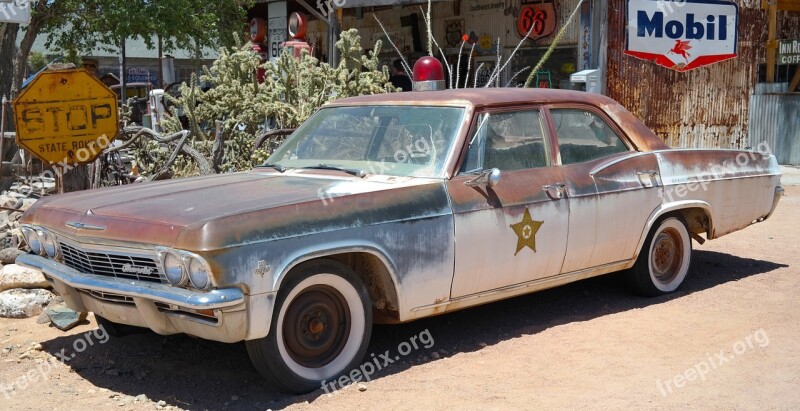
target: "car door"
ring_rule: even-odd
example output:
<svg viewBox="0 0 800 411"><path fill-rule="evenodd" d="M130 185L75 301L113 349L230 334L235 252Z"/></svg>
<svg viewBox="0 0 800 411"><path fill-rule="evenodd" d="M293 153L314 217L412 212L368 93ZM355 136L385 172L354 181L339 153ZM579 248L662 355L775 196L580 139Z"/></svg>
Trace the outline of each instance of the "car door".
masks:
<svg viewBox="0 0 800 411"><path fill-rule="evenodd" d="M542 111L538 107L487 111L478 114L470 135L470 141L460 172L447 183L455 220L455 267L450 298L457 298L523 283L559 274L566 251L569 204L563 197L564 179L559 168L552 166L551 142ZM474 184L477 173L497 167L502 173L499 183L492 187L485 184Z"/></svg>
<svg viewBox="0 0 800 411"><path fill-rule="evenodd" d="M618 126L599 110L593 107L571 106L550 106L549 113L558 148L557 161L566 180L566 195L570 204L569 243L562 272L566 273L599 266L624 262L634 257L645 225L652 212L662 202L659 194L660 178L657 158L654 154L637 152Z"/></svg>

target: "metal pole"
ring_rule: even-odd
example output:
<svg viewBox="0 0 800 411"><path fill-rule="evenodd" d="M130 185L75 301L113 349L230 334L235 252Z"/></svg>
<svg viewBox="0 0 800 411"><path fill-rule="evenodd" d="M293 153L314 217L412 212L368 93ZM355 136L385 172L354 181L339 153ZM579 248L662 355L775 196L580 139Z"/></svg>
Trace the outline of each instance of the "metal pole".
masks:
<svg viewBox="0 0 800 411"><path fill-rule="evenodd" d="M123 37L120 46L121 50L120 63L120 96L122 105L127 104L126 85L126 77L125 79L126 71L126 39L127 38Z"/></svg>
<svg viewBox="0 0 800 411"><path fill-rule="evenodd" d="M7 102L5 94L3 96L0 105L2 106L0 109L1 112L0 117L0 178L4 177L3 176L3 165L4 155L5 133L5 128L6 106Z"/></svg>
<svg viewBox="0 0 800 411"><path fill-rule="evenodd" d="M164 81L163 52L163 40L160 34L158 37L158 51L159 71L159 75L158 88L163 89L167 87Z"/></svg>
<svg viewBox="0 0 800 411"><path fill-rule="evenodd" d="M777 2L773 1L768 5L768 35L767 46L766 77L766 83L774 83L775 79L775 73L777 49Z"/></svg>
<svg viewBox="0 0 800 411"><path fill-rule="evenodd" d="M63 194L64 192L64 184L63 180L64 172L60 165L53 165L53 168L55 173L57 193L59 194ZM44 184L42 184L43 189L44 191Z"/></svg>
<svg viewBox="0 0 800 411"><path fill-rule="evenodd" d="M335 11L329 13L328 18L328 63L334 68L338 66L339 61L338 50L335 44L338 41L340 33L340 26Z"/></svg>

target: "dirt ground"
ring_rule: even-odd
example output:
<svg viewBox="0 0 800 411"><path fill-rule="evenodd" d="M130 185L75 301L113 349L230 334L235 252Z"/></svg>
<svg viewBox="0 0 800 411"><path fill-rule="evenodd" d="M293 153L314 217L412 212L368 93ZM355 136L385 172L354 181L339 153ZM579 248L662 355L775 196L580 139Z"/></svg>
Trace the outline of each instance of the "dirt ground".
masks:
<svg viewBox="0 0 800 411"><path fill-rule="evenodd" d="M109 338L97 330L93 320L66 333L33 320L0 320L0 409L21 410L97 409L298 409L523 409L536 408L643 409L800 409L800 250L800 187L789 187L773 219L695 248L693 264L683 289L673 295L649 300L630 295L617 276L611 275L448 315L398 326L376 326L369 351L378 358L387 351L400 359L373 374L371 381L327 394L321 390L305 396L287 396L265 386L250 364L243 345L214 343L184 336L165 337L147 333L124 338ZM412 337L416 337L418 349L411 348ZM410 349L406 356L395 354Z"/></svg>

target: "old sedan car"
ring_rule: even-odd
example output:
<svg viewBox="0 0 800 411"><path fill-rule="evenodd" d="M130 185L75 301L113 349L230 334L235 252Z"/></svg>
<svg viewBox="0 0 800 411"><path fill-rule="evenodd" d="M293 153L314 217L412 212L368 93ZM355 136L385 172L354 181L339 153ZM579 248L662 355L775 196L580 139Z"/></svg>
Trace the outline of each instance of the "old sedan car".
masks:
<svg viewBox="0 0 800 411"><path fill-rule="evenodd" d="M102 325L118 332L129 326L146 327L160 334L185 333L220 342L244 342L255 367L278 387L301 393L358 367L364 358L373 323L400 323L528 293L624 269L634 289L648 297L673 292L682 284L689 268L693 238L699 242L719 237L770 217L782 192L776 157L755 151L670 149L629 112L608 97L580 92L530 89L483 89L389 94L343 99L322 108L292 134L264 165L251 171L52 196L37 203L23 216L24 233L33 252L19 257L17 263L42 270L72 309L94 312Z"/></svg>

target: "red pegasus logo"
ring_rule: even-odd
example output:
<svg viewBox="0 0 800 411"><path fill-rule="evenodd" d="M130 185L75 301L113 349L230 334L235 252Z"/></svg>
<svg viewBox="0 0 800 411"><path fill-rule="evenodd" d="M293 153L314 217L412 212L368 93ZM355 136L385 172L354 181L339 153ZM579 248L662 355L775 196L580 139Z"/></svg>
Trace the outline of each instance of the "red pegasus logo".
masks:
<svg viewBox="0 0 800 411"><path fill-rule="evenodd" d="M674 46L668 53L676 54L682 56L688 64L688 59L691 55L687 52L693 48L689 44L690 40L685 41L677 40Z"/></svg>

